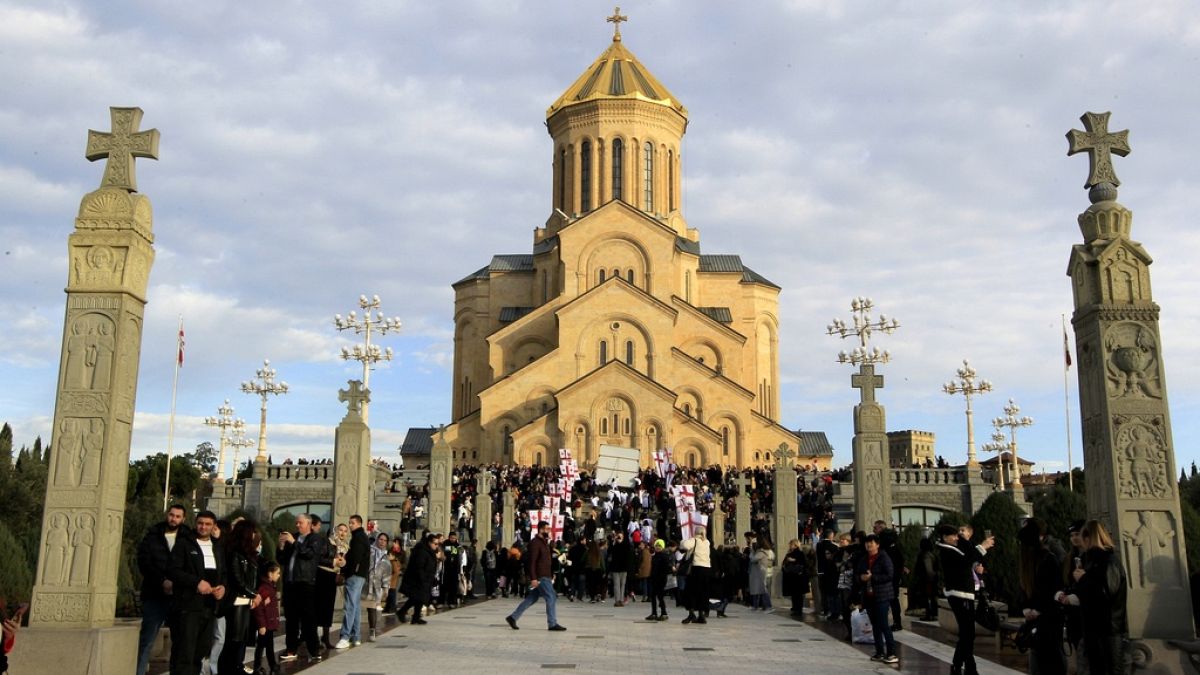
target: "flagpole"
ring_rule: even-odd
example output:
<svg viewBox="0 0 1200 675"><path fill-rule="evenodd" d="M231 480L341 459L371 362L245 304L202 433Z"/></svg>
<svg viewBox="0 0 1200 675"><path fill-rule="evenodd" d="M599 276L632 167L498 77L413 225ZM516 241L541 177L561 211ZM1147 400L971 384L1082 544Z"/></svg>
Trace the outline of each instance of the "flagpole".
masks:
<svg viewBox="0 0 1200 675"><path fill-rule="evenodd" d="M177 350L174 362L174 371L171 402L171 409L169 423L166 468L164 482L164 489L163 510L166 510L169 499L169 484L171 461L173 453L173 444L175 421L178 379L181 363L183 323L182 315L179 315L179 329L177 335Z"/></svg>
<svg viewBox="0 0 1200 675"><path fill-rule="evenodd" d="M1071 434L1070 425L1071 427L1069 399L1069 370L1070 366L1069 353L1066 328L1065 327L1065 313L1061 315L1064 343L1064 414L1067 446L1068 468L1068 484L1069 488L1073 493L1073 468Z"/></svg>

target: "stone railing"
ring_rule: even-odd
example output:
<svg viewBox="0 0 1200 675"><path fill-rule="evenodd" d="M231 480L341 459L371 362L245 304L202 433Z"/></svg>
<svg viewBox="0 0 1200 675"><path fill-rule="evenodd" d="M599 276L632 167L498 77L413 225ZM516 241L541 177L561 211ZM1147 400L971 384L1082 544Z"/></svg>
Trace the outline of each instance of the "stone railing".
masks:
<svg viewBox="0 0 1200 675"><path fill-rule="evenodd" d="M966 469L961 468L915 468L891 469L893 485L926 484L962 484L967 482L967 476Z"/></svg>
<svg viewBox="0 0 1200 675"><path fill-rule="evenodd" d="M332 464L326 465L268 465L266 478L269 480L332 480L334 475L334 468Z"/></svg>

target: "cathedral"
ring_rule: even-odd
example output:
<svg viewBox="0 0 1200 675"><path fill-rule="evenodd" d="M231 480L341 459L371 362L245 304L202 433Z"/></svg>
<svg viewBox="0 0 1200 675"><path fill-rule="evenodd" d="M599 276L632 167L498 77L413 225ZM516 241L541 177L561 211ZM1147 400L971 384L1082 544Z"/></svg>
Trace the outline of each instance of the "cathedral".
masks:
<svg viewBox="0 0 1200 675"><path fill-rule="evenodd" d="M584 467L594 463L603 444L641 449L642 466L650 466L653 451L670 447L678 465L756 467L773 463L772 451L785 443L798 452L797 463L827 468L833 453L823 433L790 431L779 423L779 286L745 265L737 254L703 254L698 230L689 227L682 212L682 141L689 111L622 43L618 14L612 43L548 109L545 123L552 140L553 174L549 219L534 231L531 253L493 255L489 263L453 284L455 293L452 422L444 432L458 462L500 462L527 465L558 464L558 448L569 448Z"/></svg>

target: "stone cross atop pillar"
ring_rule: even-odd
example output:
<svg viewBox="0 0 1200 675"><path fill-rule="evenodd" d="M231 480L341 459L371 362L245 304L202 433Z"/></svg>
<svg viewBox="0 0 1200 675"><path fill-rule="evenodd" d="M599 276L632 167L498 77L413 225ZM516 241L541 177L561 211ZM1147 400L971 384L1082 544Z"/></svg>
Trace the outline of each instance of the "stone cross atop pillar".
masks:
<svg viewBox="0 0 1200 675"><path fill-rule="evenodd" d="M750 530L751 516L750 512L751 508L749 494L751 487L751 479L740 475L732 481L739 492L735 498L735 541L739 543L743 534Z"/></svg>
<svg viewBox="0 0 1200 675"><path fill-rule="evenodd" d="M852 387L860 389L860 403L855 406L853 415L855 434L853 445L855 518L858 529L864 529L877 520L891 523L891 494L885 414L884 407L875 401L875 389L884 387L883 376L875 374L874 366L870 364L861 364L858 373L851 377Z"/></svg>
<svg viewBox="0 0 1200 675"><path fill-rule="evenodd" d="M453 461L451 448L445 439L445 426L442 425L437 433L437 438L431 450L428 501L427 507L428 521L427 529L433 532L445 534L449 532L452 526L452 516L451 512L452 500Z"/></svg>
<svg viewBox="0 0 1200 675"><path fill-rule="evenodd" d="M787 443L782 443L773 453L775 460L774 491L774 513L776 564L779 568L775 576L778 580L773 591L777 594L781 592L782 576L781 572L783 561L789 542L798 535L798 512L796 475L794 471L796 452L789 447Z"/></svg>
<svg viewBox="0 0 1200 675"><path fill-rule="evenodd" d="M1078 361L1079 392L1089 515L1103 522L1112 535L1128 577L1127 612L1130 636L1142 644L1145 657L1172 667L1190 669L1177 650L1165 649L1163 639L1194 639L1183 524L1176 481L1177 475L1159 325L1159 307L1152 298L1149 269L1152 260L1141 244L1130 239L1131 212L1116 201L1117 179L1108 153L1128 154L1127 132L1107 133L1108 113L1087 113L1082 118L1088 133L1071 131L1069 154L1087 150L1091 164L1086 185L1092 204L1077 218L1085 241L1073 247L1068 266L1074 292L1074 324Z"/></svg>
<svg viewBox="0 0 1200 675"><path fill-rule="evenodd" d="M333 523L347 522L350 516L357 514L368 520L373 489L372 480L370 431L360 414L362 404L367 403L370 397L370 389L363 388L361 381L350 380L347 389L339 390L338 397L340 402L347 403L347 412L335 431L333 517Z"/></svg>
<svg viewBox="0 0 1200 675"><path fill-rule="evenodd" d="M67 298L51 440L52 448L28 633L22 639L38 646L27 658L14 654L13 672L129 672L135 668L136 631L113 627L131 438L148 279L154 258L151 202L135 190L133 157L157 158L158 131L137 132L141 108L111 108L112 133L89 132L87 159L110 159L100 188L83 196L68 245ZM63 651L72 653L71 667L49 666Z"/></svg>

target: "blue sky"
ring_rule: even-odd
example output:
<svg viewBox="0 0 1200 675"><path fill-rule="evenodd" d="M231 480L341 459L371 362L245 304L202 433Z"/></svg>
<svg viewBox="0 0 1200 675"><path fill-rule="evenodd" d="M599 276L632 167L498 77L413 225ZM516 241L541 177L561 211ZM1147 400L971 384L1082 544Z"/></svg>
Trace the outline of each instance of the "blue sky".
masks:
<svg viewBox="0 0 1200 675"><path fill-rule="evenodd" d="M151 275L133 445L134 458L166 447L176 321L183 314L188 337L187 363L180 376L176 445L181 451L216 436L200 422L228 397L255 434L258 401L237 389L269 357L293 391L270 402L270 448L275 458L331 456L334 426L344 411L336 390L360 372L336 357L348 340L333 330L332 314L349 312L361 293L381 295L384 311L405 321L403 333L382 340L398 357L372 375L374 455L393 457L407 427L445 422L449 414L452 282L485 264L493 253L525 253L550 211L550 141L543 126L545 109L609 43L611 4L590 1L281 3L0 2L0 249L0 310L9 320L0 349L0 418L13 424L18 444L49 433L63 313L67 238L81 195L97 186L103 167L83 159L87 128L108 130L108 105L143 107L143 127L161 130L160 161L139 161L139 187L154 203L157 261ZM851 456L851 369L834 361L843 345L823 333L832 316L848 318L849 298L865 294L904 328L877 341L895 356L882 370L889 428L934 430L939 453L958 463L966 456L963 405L940 390L966 356L997 389L977 400L977 442L983 443L1008 397L1037 421L1020 435L1022 453L1050 471L1066 463L1060 315L1072 311L1066 265L1071 246L1081 240L1075 216L1086 207L1086 159L1066 156L1065 134L1085 111L1112 111L1112 129L1130 129L1131 156L1116 160L1122 203L1134 211L1134 235L1151 253L1179 465L1196 460L1200 320L1190 304L1200 291L1189 260L1200 248L1193 220L1200 207L1194 151L1200 136L1189 115L1199 96L1186 77L1200 66L1200 10L1191 2L847 3L800 1L735 5L676 1L626 2L625 44L691 111L683 149L684 213L707 253L732 253L784 289L781 299L782 418L786 427L827 431L842 464ZM1075 373L1070 373L1071 426L1080 462Z"/></svg>

